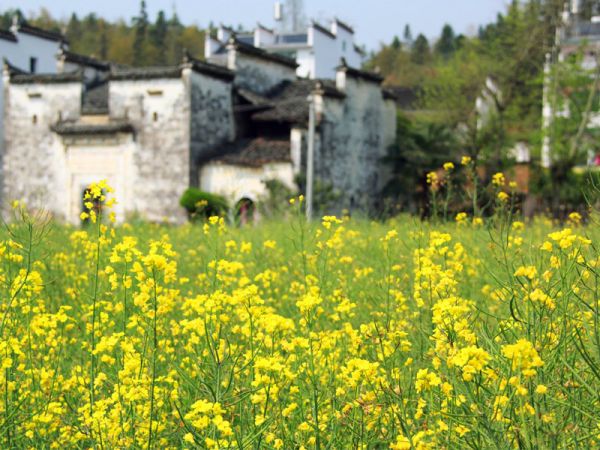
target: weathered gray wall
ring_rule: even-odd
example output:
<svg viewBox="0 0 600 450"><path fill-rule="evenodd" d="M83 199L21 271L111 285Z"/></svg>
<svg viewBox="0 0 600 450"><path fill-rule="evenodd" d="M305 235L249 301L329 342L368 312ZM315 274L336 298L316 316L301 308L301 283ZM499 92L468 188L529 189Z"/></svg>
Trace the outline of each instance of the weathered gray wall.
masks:
<svg viewBox="0 0 600 450"><path fill-rule="evenodd" d="M382 168L381 160L385 155L395 133L395 108L383 100L381 90L378 84L348 76L345 89L346 98L341 100L324 97L324 113L325 121L320 125L321 143L315 162L316 177L325 182L330 182L343 196L338 204L339 208L372 210L376 206L375 201L382 186Z"/></svg>
<svg viewBox="0 0 600 450"><path fill-rule="evenodd" d="M283 81L296 79L296 72L295 68L240 52L236 50L234 54L230 56L231 61L229 69L236 70L235 85L262 94L266 92Z"/></svg>
<svg viewBox="0 0 600 450"><path fill-rule="evenodd" d="M199 162L222 144L233 140L235 136L232 97L232 83L227 81L192 72L188 72L185 79L190 91L190 143L191 147L190 176L190 184L198 187Z"/></svg>
<svg viewBox="0 0 600 450"><path fill-rule="evenodd" d="M4 83L5 148L1 173L3 204L4 208L12 199L24 200L31 208L43 208L60 216L64 209L61 204L64 191L62 180L64 176L64 152L55 134L50 131L50 126L56 123L60 116L63 120L78 119L80 112L82 85L76 81L68 83L44 83L16 84Z"/></svg>
<svg viewBox="0 0 600 450"><path fill-rule="evenodd" d="M109 104L111 118L128 120L136 130L136 146L133 158L134 173L133 196L134 209L147 219L157 221L165 219L174 222L182 222L185 218L184 210L179 205L179 198L189 185L190 163L190 109L189 92L181 78L162 79L110 81L109 92L110 97Z"/></svg>

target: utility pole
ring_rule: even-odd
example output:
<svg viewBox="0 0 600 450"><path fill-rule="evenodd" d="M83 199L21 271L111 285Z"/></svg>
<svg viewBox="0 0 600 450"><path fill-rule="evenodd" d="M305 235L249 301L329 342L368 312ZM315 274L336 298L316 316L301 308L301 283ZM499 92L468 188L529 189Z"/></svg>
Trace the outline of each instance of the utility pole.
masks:
<svg viewBox="0 0 600 450"><path fill-rule="evenodd" d="M313 195L314 173L314 156L315 134L315 107L314 96L310 95L308 98L309 106L308 135L307 155L306 164L306 218L308 222L312 219L313 209Z"/></svg>

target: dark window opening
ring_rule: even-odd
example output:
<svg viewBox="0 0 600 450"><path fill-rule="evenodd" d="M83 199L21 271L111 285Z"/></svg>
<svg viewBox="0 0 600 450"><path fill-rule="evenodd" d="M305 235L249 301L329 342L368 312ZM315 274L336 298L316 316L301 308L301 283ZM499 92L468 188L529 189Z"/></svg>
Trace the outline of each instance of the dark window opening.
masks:
<svg viewBox="0 0 600 450"><path fill-rule="evenodd" d="M30 73L36 73L37 67L37 58L35 57L30 57L29 61Z"/></svg>
<svg viewBox="0 0 600 450"><path fill-rule="evenodd" d="M256 211L254 202L247 198L243 198L237 202L235 210L236 222L239 225L244 225L249 224L254 222L255 218Z"/></svg>
<svg viewBox="0 0 600 450"><path fill-rule="evenodd" d="M37 118L38 120L37 115L33 115L32 118L32 124L35 124L33 125L37 124Z"/></svg>
<svg viewBox="0 0 600 450"><path fill-rule="evenodd" d="M152 116L154 122L156 122L158 119L158 113L156 112L154 112Z"/></svg>

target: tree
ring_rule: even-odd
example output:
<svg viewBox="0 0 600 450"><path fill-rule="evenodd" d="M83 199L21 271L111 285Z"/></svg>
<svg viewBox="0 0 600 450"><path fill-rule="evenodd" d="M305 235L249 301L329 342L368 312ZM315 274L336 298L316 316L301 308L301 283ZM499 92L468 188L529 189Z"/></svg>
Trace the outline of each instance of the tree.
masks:
<svg viewBox="0 0 600 450"><path fill-rule="evenodd" d="M133 64L137 66L143 65L147 62L146 51L146 43L148 24L148 17L146 9L146 4L145 0L141 0L139 16L134 19L135 36L133 46Z"/></svg>
<svg viewBox="0 0 600 450"><path fill-rule="evenodd" d="M99 26L100 31L99 32L99 48L98 55L100 59L105 60L107 59L108 55L109 40L108 33L108 27L107 23L103 20L101 20Z"/></svg>
<svg viewBox="0 0 600 450"><path fill-rule="evenodd" d="M435 46L435 52L445 58L447 58L453 54L456 49L456 39L454 31L450 25L446 23L442 30L441 36Z"/></svg>
<svg viewBox="0 0 600 450"><path fill-rule="evenodd" d="M411 51L411 58L414 63L419 64L425 64L429 60L430 54L430 50L429 43L427 39L423 34L419 34L413 44Z"/></svg>
<svg viewBox="0 0 600 450"><path fill-rule="evenodd" d="M158 14L156 21L152 27L151 26L150 35L151 42L156 51L156 57L155 64L167 64L167 35L169 31L169 26L164 11L160 10Z"/></svg>
<svg viewBox="0 0 600 450"><path fill-rule="evenodd" d="M72 13L72 14L67 25L66 34L67 39L71 42L75 42L75 40L80 38L82 33L81 24L76 13Z"/></svg>
<svg viewBox="0 0 600 450"><path fill-rule="evenodd" d="M411 29L409 24L406 24L404 30L403 36L406 46L410 48L412 46L413 42L413 38Z"/></svg>
<svg viewBox="0 0 600 450"><path fill-rule="evenodd" d="M390 171L391 176L382 193L384 197L391 200L402 209L415 213L426 209L427 199L426 172L439 168L444 162L458 159L458 148L455 136L451 128L443 124L426 121L415 121L400 113L397 117L397 131L395 143L388 149L387 154L382 161Z"/></svg>
<svg viewBox="0 0 600 450"><path fill-rule="evenodd" d="M402 48L402 44L398 36L394 36L391 46L394 50L399 50Z"/></svg>

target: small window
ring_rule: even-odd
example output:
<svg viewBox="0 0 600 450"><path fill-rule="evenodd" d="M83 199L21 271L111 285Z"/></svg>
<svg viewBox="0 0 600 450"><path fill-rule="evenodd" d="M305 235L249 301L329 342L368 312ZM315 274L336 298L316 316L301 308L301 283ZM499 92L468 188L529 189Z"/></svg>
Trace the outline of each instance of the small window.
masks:
<svg viewBox="0 0 600 450"><path fill-rule="evenodd" d="M37 115L33 115L32 118L32 124L35 124L33 125L37 124L38 119Z"/></svg>
<svg viewBox="0 0 600 450"><path fill-rule="evenodd" d="M157 122L158 120L158 114L157 112L153 112L153 113L152 117L154 122Z"/></svg>
<svg viewBox="0 0 600 450"><path fill-rule="evenodd" d="M343 41L342 42L342 49L345 53L346 50L346 46L347 44L345 40Z"/></svg>
<svg viewBox="0 0 600 450"><path fill-rule="evenodd" d="M36 73L37 69L37 58L35 57L30 57L29 64L30 69L30 73Z"/></svg>

